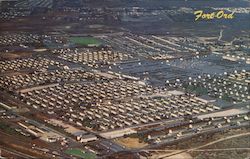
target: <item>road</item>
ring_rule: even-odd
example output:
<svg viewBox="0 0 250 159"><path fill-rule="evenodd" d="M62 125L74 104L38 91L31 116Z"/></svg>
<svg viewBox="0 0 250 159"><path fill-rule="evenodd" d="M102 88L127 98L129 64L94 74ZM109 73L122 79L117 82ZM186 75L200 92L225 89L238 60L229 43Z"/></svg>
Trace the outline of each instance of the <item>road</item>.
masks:
<svg viewBox="0 0 250 159"><path fill-rule="evenodd" d="M204 152L209 151L228 151L243 150L250 150L250 148L225 148L221 149L201 149L191 150L197 152L201 152L206 151ZM164 150L154 149L156 150L152 149L148 149L150 150L145 150L149 152L151 151L152 152L175 152L179 151L177 152L183 151L187 151L191 149L187 149L173 150Z"/></svg>

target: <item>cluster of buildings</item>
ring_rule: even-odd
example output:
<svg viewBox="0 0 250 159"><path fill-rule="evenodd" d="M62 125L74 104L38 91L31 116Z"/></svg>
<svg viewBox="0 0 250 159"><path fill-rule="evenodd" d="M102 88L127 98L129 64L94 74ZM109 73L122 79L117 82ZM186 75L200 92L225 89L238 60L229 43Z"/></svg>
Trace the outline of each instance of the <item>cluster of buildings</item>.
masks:
<svg viewBox="0 0 250 159"><path fill-rule="evenodd" d="M48 114L56 116L69 122L73 122L82 127L84 120L90 116L89 114L93 114L92 110L93 111L99 111L95 107L110 100L116 100L128 97L138 96L138 95L152 92L152 88L140 84L136 82L130 81L115 80L111 80L106 82L91 82L89 81L85 82L61 84L54 84L27 89L19 92L20 97L26 104L39 110L43 110Z"/></svg>
<svg viewBox="0 0 250 159"><path fill-rule="evenodd" d="M85 71L81 70L52 70L54 71L46 72L35 72L27 74L21 74L10 76L7 75L5 76L0 77L0 86L9 90L13 90L14 91L23 89L28 88L30 88L42 85L46 85L52 83L60 83L75 82L79 82L89 80L94 80L92 81L107 79L102 76L95 73Z"/></svg>
<svg viewBox="0 0 250 159"><path fill-rule="evenodd" d="M29 70L39 70L39 71L43 70L47 70L50 68L64 68L65 65L64 65L59 62L45 58L40 57L38 58L32 58L18 59L6 61L0 61L0 67L1 73L12 71Z"/></svg>
<svg viewBox="0 0 250 159"><path fill-rule="evenodd" d="M38 96L44 97L48 96L52 101L54 100L60 104L56 106L64 105L62 104L64 103L66 108L67 105L75 105L78 103L94 103L98 101L113 99L118 99L141 94L141 93L148 92L152 91L152 89L143 85L130 81L114 80L116 81L90 82L73 83L61 84L57 84L47 88L34 90L27 92L25 90L25 94L21 94L21 96L28 97L40 97ZM47 107L49 102L50 101L44 100L48 102L42 103L44 102L40 103L43 104ZM62 100L62 101L54 99L53 98L54 95L57 98ZM66 100L68 99L69 101Z"/></svg>
<svg viewBox="0 0 250 159"><path fill-rule="evenodd" d="M30 134L41 139L42 140L48 142L55 142L63 138L62 136L57 133L51 131L41 127L38 127L38 126L27 121L19 121L18 124L20 127Z"/></svg>
<svg viewBox="0 0 250 159"><path fill-rule="evenodd" d="M107 51L103 50L97 51L92 51L89 50L81 52L76 51L73 53L66 53L59 55L59 58L76 63L79 63L86 64L89 66L94 66L102 64L111 64L117 62L123 61L132 58L132 56L128 54L126 54L119 52L109 50Z"/></svg>
<svg viewBox="0 0 250 159"><path fill-rule="evenodd" d="M227 54L223 56L223 60L224 59L232 61L236 61L241 62L239 61L244 61L247 63L245 64L250 64L250 58L248 57L243 56L245 55L238 55L237 56L237 52L233 52L236 53L236 54Z"/></svg>
<svg viewBox="0 0 250 159"><path fill-rule="evenodd" d="M185 7L175 8L170 8L166 9L162 8L153 9L149 9L141 7L127 7L127 8L123 10L119 10L120 14L121 14L126 17L126 16L140 18L148 16L153 17L157 16L160 17L168 19L170 15L173 16L186 13L187 14L192 14L194 9Z"/></svg>
<svg viewBox="0 0 250 159"><path fill-rule="evenodd" d="M127 127L133 125L144 124L161 120L188 116L192 116L203 113L207 113L213 111L221 109L214 105L193 96L181 95L169 95L162 97L147 97L148 94L153 94L156 92L151 87L143 85L134 81L110 80L106 82L102 81L92 82L88 81L77 83L59 83L26 89L20 90L19 94L22 100L27 104L39 110L43 110L49 115L56 116L64 121L73 123L79 126L87 126L96 130L106 130ZM64 81L61 78L60 81Z"/></svg>
<svg viewBox="0 0 250 159"><path fill-rule="evenodd" d="M23 10L12 8L14 9L5 10L1 11L0 14L0 19L3 20L8 20L13 19L17 17L25 17L29 15L30 15L31 12L27 10Z"/></svg>
<svg viewBox="0 0 250 159"><path fill-rule="evenodd" d="M242 13L249 14L250 12L250 7L243 7L245 8L241 7L234 8L230 7L226 7L218 8L213 7L214 10L225 10L229 12L241 13L244 14Z"/></svg>
<svg viewBox="0 0 250 159"><path fill-rule="evenodd" d="M1 108L0 109L0 118L3 119L12 119L16 118L16 115L10 113L5 110L7 109Z"/></svg>
<svg viewBox="0 0 250 159"><path fill-rule="evenodd" d="M53 0L31 0L33 1L28 0L25 0L17 2L14 6L18 8L52 8L53 4Z"/></svg>
<svg viewBox="0 0 250 159"><path fill-rule="evenodd" d="M195 135L198 135L206 133L217 132L227 130L225 129L235 128L248 125L249 120L249 116L245 114L241 114L243 115L235 115L227 117L208 118L203 120L204 121L195 122L191 121L190 123L185 126L177 128L172 128L160 129L163 131L159 131L153 134L147 136L146 141L150 143L159 144L164 144L168 143L175 142L182 139L189 138Z"/></svg>
<svg viewBox="0 0 250 159"><path fill-rule="evenodd" d="M94 7L92 8L86 7L85 3L82 1L75 1L75 3L71 3L64 1L57 1L57 8L64 13L65 13L65 16L57 16L52 18L57 21L62 20L66 21L67 22L83 22L87 23L94 22L104 23L104 22L108 23L111 22L115 23L118 19L118 15L113 11L113 8L112 8ZM74 14L76 16L69 16L70 14ZM68 7L69 5L72 6L77 6L75 7Z"/></svg>
<svg viewBox="0 0 250 159"><path fill-rule="evenodd" d="M87 133L86 131L79 129L75 127L60 120L54 119L48 119L50 120L46 120L46 122L54 126L63 128L64 131L70 134L75 137L78 142L84 143L97 140L97 137L95 135Z"/></svg>
<svg viewBox="0 0 250 159"><path fill-rule="evenodd" d="M249 56L250 42L249 38L250 36L247 34L240 37L236 37L231 41L230 42L222 41L212 43L211 47L213 52L214 53L222 55L222 58L226 60L239 63L243 63L250 64L250 58ZM221 32L221 38L223 35L223 29Z"/></svg>
<svg viewBox="0 0 250 159"><path fill-rule="evenodd" d="M191 86L196 87L200 87L206 89L209 96L211 96L221 98L227 101L240 102L245 102L249 100L250 99L249 92L249 82L250 84L249 77L250 73L247 71L242 70L244 71L232 73L225 76L216 76L212 77L209 75L199 76L198 78L190 79L187 83L187 88Z"/></svg>
<svg viewBox="0 0 250 159"><path fill-rule="evenodd" d="M134 98L127 100L122 100L118 102L111 103L111 102L98 105L86 111L87 115L90 120L93 120L92 127L95 127L95 125L98 125L100 130L106 130L111 129L128 127L134 125L145 124L163 120L176 118L188 116L194 116L201 113L206 113L221 109L213 104L202 102L201 100L185 95L170 95L166 97L144 98Z"/></svg>
<svg viewBox="0 0 250 159"><path fill-rule="evenodd" d="M35 34L30 34L22 33L24 34L18 33L20 34L5 34L1 35L0 42L0 46L3 45L3 46L7 46L21 44L36 43L40 43L40 39L39 41L40 36Z"/></svg>
<svg viewBox="0 0 250 159"><path fill-rule="evenodd" d="M59 158L70 158L65 149L79 147L84 150L94 152L100 157L108 155L114 152L126 152L130 151L113 139L127 137L136 145L137 140L146 142L143 151L165 143L170 143L205 133L216 132L234 128L249 126L249 65L249 35L244 35L229 42L223 41L223 30L216 36L218 30L210 28L209 35L204 37L206 29L195 30L196 26L191 25L187 28L175 25L178 20L183 24L193 19L194 8L178 7L164 8L165 4L156 2L149 7L131 7L139 2L126 2L110 3L86 0L0 0L0 20L3 24L3 31L0 37L0 84L0 91L3 95L0 111L0 120L6 127L0 125L1 130L16 130L9 133L15 138L22 137L27 140L27 149L41 149L44 154L55 151ZM249 13L249 8L223 8L230 12L234 10L238 13ZM140 155L141 148L130 150ZM242 72L226 73L236 69ZM171 24L166 29L161 24ZM145 1L144 6L149 6L149 2ZM178 2L166 2L166 5ZM223 104L228 104L225 111ZM147 24L156 24L153 27ZM119 7L121 3L126 5ZM15 33L10 32L16 29Z"/></svg>
<svg viewBox="0 0 250 159"><path fill-rule="evenodd" d="M204 52L208 51L208 47L203 43L202 43L200 39L194 38L171 37L161 36L143 36L135 35L127 34L129 35L117 36L103 36L101 37L106 43L111 45L118 49L124 50L128 52L132 52L145 57L156 59L170 59L175 58L186 57L198 54Z"/></svg>

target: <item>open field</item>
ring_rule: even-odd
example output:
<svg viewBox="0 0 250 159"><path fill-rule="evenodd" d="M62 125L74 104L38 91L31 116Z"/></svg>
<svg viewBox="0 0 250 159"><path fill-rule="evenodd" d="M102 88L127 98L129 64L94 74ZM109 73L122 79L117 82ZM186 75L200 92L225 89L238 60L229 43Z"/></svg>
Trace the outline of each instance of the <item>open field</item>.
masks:
<svg viewBox="0 0 250 159"><path fill-rule="evenodd" d="M250 155L250 150L248 149L250 144L249 136L250 138L249 131L248 133L249 128L245 128L247 129L243 129L233 130L228 132L224 132L218 133L211 135L207 135L194 138L191 139L186 141L181 142L173 146L169 146L165 148L162 150L156 151L158 150L150 150L157 152L150 158L161 158L176 159L179 157L188 155L192 158L203 159L214 159L212 158L226 159L245 158Z"/></svg>
<svg viewBox="0 0 250 159"><path fill-rule="evenodd" d="M122 145L128 148L141 148L148 145L148 144L138 140L140 139L138 138L132 138L128 137L126 138L120 138L115 140L118 144Z"/></svg>
<svg viewBox="0 0 250 159"><path fill-rule="evenodd" d="M88 46L93 45L97 46L101 45L101 42L98 40L94 38L90 37L71 37L70 40L72 43L79 45Z"/></svg>
<svg viewBox="0 0 250 159"><path fill-rule="evenodd" d="M193 156L198 159L210 159L214 158L227 159L242 158L246 158L250 156L250 149L245 149L250 147L250 135L246 135L248 136L243 136L234 138L213 144L203 148L208 150L204 151L198 152L193 152L192 155ZM213 151L213 150L217 150L218 151Z"/></svg>

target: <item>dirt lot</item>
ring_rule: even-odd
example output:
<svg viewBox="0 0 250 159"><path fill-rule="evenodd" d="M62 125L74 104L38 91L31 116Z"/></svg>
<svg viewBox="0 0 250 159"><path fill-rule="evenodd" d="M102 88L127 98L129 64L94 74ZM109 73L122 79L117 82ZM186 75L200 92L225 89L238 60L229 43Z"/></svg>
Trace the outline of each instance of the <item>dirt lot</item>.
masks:
<svg viewBox="0 0 250 159"><path fill-rule="evenodd" d="M128 137L126 138L120 138L115 140L116 143L117 141L117 143L122 145L128 148L141 148L147 146L147 143L141 142L140 142L138 138L132 138Z"/></svg>
<svg viewBox="0 0 250 159"><path fill-rule="evenodd" d="M159 152L152 153L152 158L157 158L160 156L164 156L169 159L189 158L202 159L228 159L245 158L250 157L250 137L249 132L250 128L241 128L243 129L232 130L227 132L223 132L209 135L205 135L197 137L184 141L178 143L173 146L166 146L161 148ZM242 136L236 136L242 134ZM206 144L208 146L202 146Z"/></svg>
<svg viewBox="0 0 250 159"><path fill-rule="evenodd" d="M208 150L201 152L193 152L192 155L193 156L198 159L211 159L215 158L226 159L245 158L250 157L250 149L244 149L250 147L250 135L246 136L244 136L227 140L205 147L203 148ZM209 151L211 150L217 150L215 151Z"/></svg>
<svg viewBox="0 0 250 159"><path fill-rule="evenodd" d="M192 159L192 156L188 153L182 153L180 154L175 155L173 156L167 157L164 159Z"/></svg>

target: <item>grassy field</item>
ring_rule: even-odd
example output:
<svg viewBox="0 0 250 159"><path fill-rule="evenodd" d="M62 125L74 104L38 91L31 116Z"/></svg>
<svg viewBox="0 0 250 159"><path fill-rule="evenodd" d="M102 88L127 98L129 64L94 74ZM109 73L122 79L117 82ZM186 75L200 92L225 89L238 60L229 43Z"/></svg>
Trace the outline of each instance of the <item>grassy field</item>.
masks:
<svg viewBox="0 0 250 159"><path fill-rule="evenodd" d="M95 154L91 153L87 153L80 149L69 149L65 151L65 153L73 156L79 157L85 159L95 159L96 158Z"/></svg>
<svg viewBox="0 0 250 159"><path fill-rule="evenodd" d="M97 46L101 45L101 43L98 39L91 37L72 37L71 36L70 41L75 44L80 45L88 46L93 45Z"/></svg>

